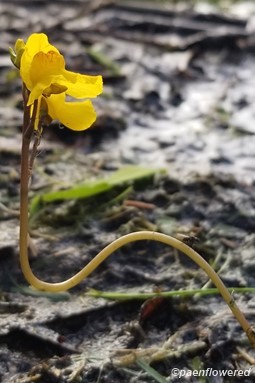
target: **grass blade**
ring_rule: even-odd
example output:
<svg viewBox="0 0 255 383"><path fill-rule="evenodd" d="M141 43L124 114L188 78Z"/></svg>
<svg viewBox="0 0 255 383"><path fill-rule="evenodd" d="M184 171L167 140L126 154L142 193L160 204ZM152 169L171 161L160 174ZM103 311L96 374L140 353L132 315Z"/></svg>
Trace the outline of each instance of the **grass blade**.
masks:
<svg viewBox="0 0 255 383"><path fill-rule="evenodd" d="M153 368L143 360L139 359L136 362L136 364L144 370L150 377L154 378L156 382L161 383L167 383L167 380Z"/></svg>

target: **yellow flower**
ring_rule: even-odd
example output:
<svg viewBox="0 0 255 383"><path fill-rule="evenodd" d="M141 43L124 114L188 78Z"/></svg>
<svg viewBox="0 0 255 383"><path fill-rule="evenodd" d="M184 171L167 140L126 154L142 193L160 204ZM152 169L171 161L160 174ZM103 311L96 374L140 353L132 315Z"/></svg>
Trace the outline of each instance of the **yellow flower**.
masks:
<svg viewBox="0 0 255 383"><path fill-rule="evenodd" d="M22 48L22 54L20 60L20 74L23 81L27 88L30 92L27 105L33 105L36 99L43 110L47 104L46 111L50 118L58 120L67 127L73 130L83 130L89 128L96 118L96 113L90 100L80 101L66 101L66 95L79 99L94 98L102 92L103 88L102 76L90 76L72 72L65 69L65 60L56 47L55 47L48 42L48 38L44 33L32 34Z"/></svg>

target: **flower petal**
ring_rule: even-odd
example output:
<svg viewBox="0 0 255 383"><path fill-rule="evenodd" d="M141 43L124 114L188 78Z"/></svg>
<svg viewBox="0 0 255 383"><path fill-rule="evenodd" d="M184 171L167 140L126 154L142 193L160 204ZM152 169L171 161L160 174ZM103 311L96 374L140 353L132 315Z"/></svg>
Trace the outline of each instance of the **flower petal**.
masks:
<svg viewBox="0 0 255 383"><path fill-rule="evenodd" d="M65 65L65 61L63 56L57 52L53 51L50 51L46 53L39 51L34 57L31 63L30 74L30 79L34 85L42 80L50 76L58 76L64 69Z"/></svg>
<svg viewBox="0 0 255 383"><path fill-rule="evenodd" d="M30 74L31 88L27 88L32 91L29 97L28 105L30 105L43 94L45 90L48 94L53 83L57 84L57 79L62 76L58 76L64 69L65 64L64 57L58 53L53 51L49 51L48 53L38 52L34 57L31 64L30 69ZM68 88L60 84L59 85L59 93L64 91Z"/></svg>
<svg viewBox="0 0 255 383"><path fill-rule="evenodd" d="M57 82L68 87L66 94L67 94L75 98L93 98L99 95L103 90L103 83L102 76L92 76L84 75L64 70L62 74L64 76L64 80L59 79Z"/></svg>
<svg viewBox="0 0 255 383"><path fill-rule="evenodd" d="M65 102L65 96L62 92L62 94L51 95L51 96L45 99L47 103L48 107L48 113L51 118L58 120L64 125L72 130L81 131L89 128L96 119L96 113L91 102L92 101L87 100L82 102Z"/></svg>
<svg viewBox="0 0 255 383"><path fill-rule="evenodd" d="M44 89L43 91L43 95L46 97L48 97L52 94L58 94L66 92L67 88L66 86L55 83L51 83L49 87Z"/></svg>
<svg viewBox="0 0 255 383"><path fill-rule="evenodd" d="M25 45L25 48L21 58L20 70L20 74L23 81L31 91L32 86L32 82L30 78L30 69L34 56L39 52L48 53L49 51L53 51L59 53L59 51L52 45L48 42L48 38L44 33L36 34L37 33L30 35Z"/></svg>
<svg viewBox="0 0 255 383"><path fill-rule="evenodd" d="M42 52L47 53L50 51L54 51L58 53L59 53L58 49L51 44L49 43L47 35L43 33L33 33L35 34L31 34L26 43L26 50L32 59L34 57L33 56L39 52Z"/></svg>
<svg viewBox="0 0 255 383"><path fill-rule="evenodd" d="M37 85L33 87L29 96L27 104L28 106L33 104L35 100L39 99L42 95L45 88L46 89L50 86L50 82L48 83L41 83L35 84Z"/></svg>

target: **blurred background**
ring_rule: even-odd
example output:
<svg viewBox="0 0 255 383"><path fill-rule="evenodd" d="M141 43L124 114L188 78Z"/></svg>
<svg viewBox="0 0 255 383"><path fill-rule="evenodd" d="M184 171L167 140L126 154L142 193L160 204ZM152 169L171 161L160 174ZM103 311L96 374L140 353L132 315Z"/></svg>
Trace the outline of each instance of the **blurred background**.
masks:
<svg viewBox="0 0 255 383"><path fill-rule="evenodd" d="M13 136L13 129L19 131L21 122L20 97L20 82L9 60L8 49L19 38L25 39L33 32L46 32L51 42L56 45L65 56L67 68L83 73L103 74L105 84L104 95L96 100L98 119L93 128L79 135L52 126L48 134L70 145L74 144L87 153L99 149L111 155L112 162L150 163L159 166L170 166L172 171L182 174L194 170L205 174L213 168L232 173L239 177L253 178L252 162L254 142L253 107L254 93L254 38L255 22L253 1L112 1L108 0L90 1L79 0L69 1L9 1L0 2L1 32L0 71L1 91L0 108L1 137Z"/></svg>
<svg viewBox="0 0 255 383"><path fill-rule="evenodd" d="M255 287L254 269L255 187L255 1L99 0L1 0L0 5L0 381L7 383L62 383L79 382L108 383L181 382L171 376L171 367L190 368L247 369L254 360L254 352L250 348L244 335L218 295L186 299L178 298L158 302L147 312L141 301L111 302L86 296L89 289L127 292L162 291L208 287L206 276L185 258L160 244L138 243L121 250L72 291L57 296L30 290L21 273L18 262L18 226L21 130L23 110L20 77L10 61L8 50L18 38L26 39L33 32L44 32L65 57L67 69L86 74L102 74L104 81L104 92L93 101L98 117L93 127L83 132L72 132L56 121L44 131L35 165L30 194L30 233L37 251L30 257L33 270L45 280L60 281L79 270L107 244L117 237L135 230L155 230L187 239L218 272L228 287ZM84 198L48 201L43 199L49 193L79 185L97 190L98 184L89 184L90 180L106 180L117 170L129 165L143 167L136 173L133 168L113 182L102 181L107 192ZM125 364L125 355L130 351L132 356L146 349L146 359L160 376L135 363ZM254 296L245 294L236 297L249 319L254 322ZM155 360L155 351L163 349L162 360ZM240 351L240 346L253 356L253 360ZM255 381L253 371L246 383Z"/></svg>

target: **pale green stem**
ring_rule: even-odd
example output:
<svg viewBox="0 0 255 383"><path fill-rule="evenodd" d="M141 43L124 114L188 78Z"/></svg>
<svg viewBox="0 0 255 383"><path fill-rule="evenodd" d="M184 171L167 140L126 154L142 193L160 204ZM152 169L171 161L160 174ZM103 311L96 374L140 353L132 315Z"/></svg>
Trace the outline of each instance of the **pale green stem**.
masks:
<svg viewBox="0 0 255 383"><path fill-rule="evenodd" d="M220 293L217 288L209 288L205 289L201 288L199 289L180 290L176 290L157 292L136 292L130 291L126 292L106 291L102 291L94 289L88 290L84 295L97 298L102 298L110 300L117 300L121 301L134 300L146 300L154 298L188 297L200 295L199 296L215 295ZM255 288L247 287L229 287L228 290L231 293L250 293L255 294Z"/></svg>

